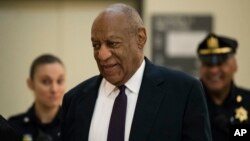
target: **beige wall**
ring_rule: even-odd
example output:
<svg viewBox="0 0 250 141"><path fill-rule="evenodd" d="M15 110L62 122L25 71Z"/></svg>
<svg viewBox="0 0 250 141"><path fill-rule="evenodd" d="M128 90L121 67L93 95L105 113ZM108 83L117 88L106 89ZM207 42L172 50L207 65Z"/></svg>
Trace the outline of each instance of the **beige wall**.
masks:
<svg viewBox="0 0 250 141"><path fill-rule="evenodd" d="M249 75L250 69L250 54L249 56L250 50L249 46L250 42L249 38L250 36L250 15L249 17L250 10L249 5L250 7L250 0L145 0L144 11L145 18L145 22L149 30L150 26L151 28L150 22L151 24L151 16L155 14L191 14L189 15L195 14L195 15L199 14L212 15L214 20L213 27L214 25L214 32L225 35L229 36L234 37L238 40L239 44L239 49L237 54L238 64L238 71L235 77L235 80L237 84L246 88L250 88L250 79ZM151 51L149 46L151 45L150 40L150 33L149 35L148 46L145 51L148 56L151 55L150 51Z"/></svg>
<svg viewBox="0 0 250 141"><path fill-rule="evenodd" d="M25 111L32 103L33 99L32 94L26 85L26 80L28 76L29 68L32 60L39 55L43 53L52 53L59 56L64 62L67 68L67 85L69 89L77 84L93 75L98 74L98 70L92 55L92 49L90 39L90 32L91 24L94 18L101 9L112 2L83 2L77 1L71 2L41 1L38 0L35 2L30 1L26 2L0 2L0 114L6 117L18 113ZM144 16L145 22L148 28L148 32L149 36L147 46L144 53L150 58L151 54L150 44L150 19L153 14L160 13L212 14L214 17L214 29L216 32L236 37L240 43L239 51L237 56L240 69L237 74L236 79L237 84L250 88L250 81L247 72L250 72L250 67L248 61L250 58L247 38L250 37L250 28L248 25L250 22L249 10L250 0L242 0L238 1L234 0L209 0L211 1L199 0L145 0L144 11Z"/></svg>
<svg viewBox="0 0 250 141"><path fill-rule="evenodd" d="M99 73L92 54L92 46L90 36L91 25L94 19L102 9L113 2L107 1L103 2L99 1L91 2L85 1L50 1L42 1L38 0L36 1L8 2L0 1L0 81L0 113L6 118L14 114L26 111L28 107L32 104L33 98L33 93L28 88L26 84L26 80L29 74L29 68L33 59L43 53L51 53L60 57L66 66L67 76L67 86L68 90L82 81Z"/></svg>

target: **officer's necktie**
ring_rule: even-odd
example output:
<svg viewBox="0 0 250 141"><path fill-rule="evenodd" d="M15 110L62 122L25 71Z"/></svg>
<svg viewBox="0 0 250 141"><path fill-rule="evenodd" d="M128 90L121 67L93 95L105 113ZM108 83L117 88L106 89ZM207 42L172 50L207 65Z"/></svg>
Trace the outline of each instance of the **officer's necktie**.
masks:
<svg viewBox="0 0 250 141"><path fill-rule="evenodd" d="M120 91L114 102L112 113L110 120L108 134L108 140L106 141L124 141L125 127L126 112L127 104L127 97L125 93L125 88L127 87L123 85L119 87Z"/></svg>

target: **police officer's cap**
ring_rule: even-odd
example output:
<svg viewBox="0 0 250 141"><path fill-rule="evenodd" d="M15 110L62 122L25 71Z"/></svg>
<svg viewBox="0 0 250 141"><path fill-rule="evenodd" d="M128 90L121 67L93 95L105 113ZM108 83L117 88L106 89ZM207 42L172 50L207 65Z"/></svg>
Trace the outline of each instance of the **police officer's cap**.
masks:
<svg viewBox="0 0 250 141"><path fill-rule="evenodd" d="M220 36L213 34L215 33L211 33L207 35L207 36L198 46L197 52L200 60L205 64L210 65L215 65L220 64L224 62L230 57L234 54L236 53L236 51L238 44L236 40L228 37Z"/></svg>

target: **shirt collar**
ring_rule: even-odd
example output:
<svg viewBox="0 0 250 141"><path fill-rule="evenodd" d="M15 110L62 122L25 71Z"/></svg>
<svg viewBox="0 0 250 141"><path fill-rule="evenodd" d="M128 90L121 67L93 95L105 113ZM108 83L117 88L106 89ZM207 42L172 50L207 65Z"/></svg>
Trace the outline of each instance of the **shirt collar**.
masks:
<svg viewBox="0 0 250 141"><path fill-rule="evenodd" d="M138 94L140 89L140 87L142 80L143 75L145 67L145 60L143 60L143 61L138 69L135 73L125 84L125 85L128 90ZM104 92L106 96L110 95L112 92L113 91L118 89L117 87L109 82L104 78L101 85L103 85L104 89Z"/></svg>
<svg viewBox="0 0 250 141"><path fill-rule="evenodd" d="M137 93L138 95L140 88L141 84L144 71L145 67L145 61L144 59L139 68L135 73L125 84L128 89L134 93Z"/></svg>
<svg viewBox="0 0 250 141"><path fill-rule="evenodd" d="M25 117L24 118L24 122L28 123L31 122L36 124L40 126L40 127L43 126L54 127L59 125L61 121L61 117L60 116L61 112L61 108L60 106L56 115L53 120L49 123L45 124L41 123L40 119L37 117L35 113L36 113L35 110L35 105L33 102L33 104L28 110Z"/></svg>
<svg viewBox="0 0 250 141"><path fill-rule="evenodd" d="M105 95L107 96L111 94L113 90L114 91L116 89L117 89L115 85L114 85L109 82L104 78L101 85L103 85L104 90L103 88L103 90Z"/></svg>

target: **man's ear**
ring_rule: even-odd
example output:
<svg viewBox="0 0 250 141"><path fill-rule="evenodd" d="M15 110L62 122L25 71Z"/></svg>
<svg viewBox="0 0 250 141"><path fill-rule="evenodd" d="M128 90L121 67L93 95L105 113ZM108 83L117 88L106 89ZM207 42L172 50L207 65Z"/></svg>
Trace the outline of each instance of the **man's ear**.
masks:
<svg viewBox="0 0 250 141"><path fill-rule="evenodd" d="M27 82L27 86L32 90L34 89L33 80L32 82L31 78L28 78L26 82Z"/></svg>
<svg viewBox="0 0 250 141"><path fill-rule="evenodd" d="M138 27L138 35L137 33L138 39L138 44L140 49L143 49L145 45L147 38L146 31L144 27L140 27L139 29Z"/></svg>

